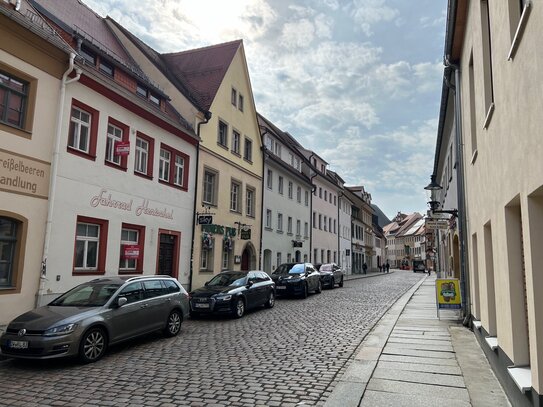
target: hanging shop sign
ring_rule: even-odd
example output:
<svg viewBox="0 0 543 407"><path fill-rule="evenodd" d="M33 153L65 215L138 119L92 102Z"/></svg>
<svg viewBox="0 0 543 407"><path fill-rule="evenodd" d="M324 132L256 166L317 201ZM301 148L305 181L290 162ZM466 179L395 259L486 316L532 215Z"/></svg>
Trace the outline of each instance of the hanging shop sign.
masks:
<svg viewBox="0 0 543 407"><path fill-rule="evenodd" d="M199 215L197 219L198 220L198 224L203 225L211 225L213 222L213 216L211 215Z"/></svg>
<svg viewBox="0 0 543 407"><path fill-rule="evenodd" d="M219 234L234 237L236 236L236 229L234 228L229 227L220 225L212 224L202 224L201 227L202 227L202 231L205 232L213 234Z"/></svg>
<svg viewBox="0 0 543 407"><path fill-rule="evenodd" d="M435 219L427 219L425 223L425 225L426 229L431 230L445 230L449 227L449 223L448 220L444 219L439 219L441 220Z"/></svg>
<svg viewBox="0 0 543 407"><path fill-rule="evenodd" d="M299 248L303 247L303 241L296 240L292 240L293 246L294 247L301 247Z"/></svg>
<svg viewBox="0 0 543 407"><path fill-rule="evenodd" d="M240 238L243 240L250 240L251 238L251 229L247 228L248 229L243 229L243 227L240 231Z"/></svg>

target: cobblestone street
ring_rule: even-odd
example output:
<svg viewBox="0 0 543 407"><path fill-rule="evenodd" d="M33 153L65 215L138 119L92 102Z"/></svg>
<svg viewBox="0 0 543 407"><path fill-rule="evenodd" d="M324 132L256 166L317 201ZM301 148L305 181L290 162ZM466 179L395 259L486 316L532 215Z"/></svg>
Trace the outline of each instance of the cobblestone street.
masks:
<svg viewBox="0 0 543 407"><path fill-rule="evenodd" d="M124 406L170 406L251 405L274 406L323 405L334 386L337 375L344 371L356 349L370 329L396 300L423 276L407 271L397 271L390 274L347 281L344 287L312 295L307 299L279 299L273 309L250 312L240 320L225 318L209 318L185 321L180 336L168 340L156 334L113 347L101 361L90 365L80 365L74 360L44 361L22 361L6 360L0 362L1 403L12 406Z"/></svg>

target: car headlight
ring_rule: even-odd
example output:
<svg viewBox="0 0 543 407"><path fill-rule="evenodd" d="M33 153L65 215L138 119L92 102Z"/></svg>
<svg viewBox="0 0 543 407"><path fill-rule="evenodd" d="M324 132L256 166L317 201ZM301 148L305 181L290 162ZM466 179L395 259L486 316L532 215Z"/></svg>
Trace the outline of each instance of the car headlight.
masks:
<svg viewBox="0 0 543 407"><path fill-rule="evenodd" d="M77 326L77 324L73 323L69 323L71 324L67 324L54 327L46 330L43 335L46 336L57 336L69 334L73 332Z"/></svg>
<svg viewBox="0 0 543 407"><path fill-rule="evenodd" d="M227 301L231 300L232 296L233 295L225 295L221 296L217 296L216 299L219 301Z"/></svg>

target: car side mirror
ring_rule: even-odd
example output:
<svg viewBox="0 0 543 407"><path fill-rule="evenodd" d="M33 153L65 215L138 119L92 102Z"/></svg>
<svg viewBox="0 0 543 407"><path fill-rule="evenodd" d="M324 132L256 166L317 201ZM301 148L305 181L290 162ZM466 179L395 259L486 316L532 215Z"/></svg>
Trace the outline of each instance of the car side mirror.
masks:
<svg viewBox="0 0 543 407"><path fill-rule="evenodd" d="M246 285L248 288L252 286L253 286L254 282L251 280L249 280Z"/></svg>
<svg viewBox="0 0 543 407"><path fill-rule="evenodd" d="M126 297L119 297L117 301L117 305L119 308L125 305L128 301Z"/></svg>
<svg viewBox="0 0 543 407"><path fill-rule="evenodd" d="M208 286L209 282L210 281L207 281L203 284L206 286Z"/></svg>

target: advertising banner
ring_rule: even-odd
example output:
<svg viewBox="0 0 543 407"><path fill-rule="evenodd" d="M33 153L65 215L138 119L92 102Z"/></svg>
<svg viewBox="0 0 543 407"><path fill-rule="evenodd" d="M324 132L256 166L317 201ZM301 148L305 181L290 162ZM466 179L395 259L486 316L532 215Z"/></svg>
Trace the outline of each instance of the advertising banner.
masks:
<svg viewBox="0 0 543 407"><path fill-rule="evenodd" d="M450 279L436 279L436 295L437 299L438 309L461 309L461 296L459 284L459 280L452 278Z"/></svg>
<svg viewBox="0 0 543 407"><path fill-rule="evenodd" d="M138 259L140 255L140 249L139 245L124 245L123 248L123 258L126 259Z"/></svg>

